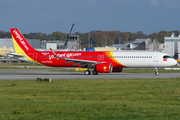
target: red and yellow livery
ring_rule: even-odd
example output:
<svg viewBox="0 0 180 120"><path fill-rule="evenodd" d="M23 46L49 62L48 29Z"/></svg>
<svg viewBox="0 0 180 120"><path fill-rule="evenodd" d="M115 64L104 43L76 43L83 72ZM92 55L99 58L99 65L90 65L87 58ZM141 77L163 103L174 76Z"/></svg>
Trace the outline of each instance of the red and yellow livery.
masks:
<svg viewBox="0 0 180 120"><path fill-rule="evenodd" d="M92 74L96 75L100 73L121 72L123 67L156 67L154 68L160 67L171 66L177 63L177 61L171 58L166 58L166 61L163 57L168 55L164 53L152 52L112 52L104 51L100 52L90 51L53 51L51 48L51 51L38 51L33 48L19 31L18 29L12 27L11 32L13 41L15 49L16 55L17 56L19 56L19 59L33 62L49 66L56 67L74 67L87 68L87 69L84 73L87 75L91 74L90 69L94 69L92 73Z"/></svg>

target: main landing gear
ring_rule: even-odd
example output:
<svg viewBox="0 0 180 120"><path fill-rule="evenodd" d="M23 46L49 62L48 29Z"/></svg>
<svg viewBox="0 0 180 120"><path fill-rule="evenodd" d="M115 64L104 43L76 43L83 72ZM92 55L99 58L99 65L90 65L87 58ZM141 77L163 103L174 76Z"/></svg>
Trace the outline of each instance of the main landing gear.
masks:
<svg viewBox="0 0 180 120"><path fill-rule="evenodd" d="M159 75L158 70L158 68L156 66L155 68L156 72L155 70L155 75Z"/></svg>
<svg viewBox="0 0 180 120"><path fill-rule="evenodd" d="M97 75L99 73L95 70L93 70L92 73L93 75Z"/></svg>
<svg viewBox="0 0 180 120"><path fill-rule="evenodd" d="M90 75L91 72L88 70L87 70L83 73L86 75Z"/></svg>
<svg viewBox="0 0 180 120"><path fill-rule="evenodd" d="M90 75L91 73L89 70L87 70L83 73L86 75ZM97 75L99 73L95 70L92 71L92 72L93 75Z"/></svg>

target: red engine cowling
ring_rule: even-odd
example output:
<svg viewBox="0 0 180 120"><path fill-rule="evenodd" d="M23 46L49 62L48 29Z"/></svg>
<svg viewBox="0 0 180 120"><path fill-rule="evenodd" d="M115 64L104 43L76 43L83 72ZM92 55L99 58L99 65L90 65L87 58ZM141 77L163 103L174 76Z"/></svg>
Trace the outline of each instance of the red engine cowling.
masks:
<svg viewBox="0 0 180 120"><path fill-rule="evenodd" d="M113 67L112 73L113 72L122 72L123 68L119 67Z"/></svg>
<svg viewBox="0 0 180 120"><path fill-rule="evenodd" d="M112 72L112 67L113 69L112 64L113 63L100 63L102 64L97 64L96 67L96 71L99 73L108 73Z"/></svg>

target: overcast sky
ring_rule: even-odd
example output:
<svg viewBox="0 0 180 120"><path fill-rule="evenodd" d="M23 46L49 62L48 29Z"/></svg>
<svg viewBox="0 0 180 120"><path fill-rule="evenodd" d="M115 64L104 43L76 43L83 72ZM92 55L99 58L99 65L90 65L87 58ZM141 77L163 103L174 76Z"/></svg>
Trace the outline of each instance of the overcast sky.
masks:
<svg viewBox="0 0 180 120"><path fill-rule="evenodd" d="M89 32L93 30L111 31L118 30L122 32L126 32L128 31L132 32L143 31L143 33L148 35L152 33L161 31L162 30L166 31L179 30L180 32L180 0L0 0L0 30L5 31L10 31L10 28L18 28L22 33L39 32L50 34L55 31L60 31L64 33L68 33L73 23L76 23L72 32L78 32L82 33Z"/></svg>

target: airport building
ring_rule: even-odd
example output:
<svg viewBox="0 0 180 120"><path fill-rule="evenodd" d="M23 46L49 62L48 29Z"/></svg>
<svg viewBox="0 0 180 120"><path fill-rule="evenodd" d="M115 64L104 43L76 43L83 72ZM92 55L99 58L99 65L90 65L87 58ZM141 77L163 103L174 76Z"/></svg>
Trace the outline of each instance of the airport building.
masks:
<svg viewBox="0 0 180 120"><path fill-rule="evenodd" d="M165 49L165 53L169 53L168 54L176 59L180 59L180 34L177 36L176 37L174 33L173 32L171 36L166 36L164 37Z"/></svg>
<svg viewBox="0 0 180 120"><path fill-rule="evenodd" d="M134 43L133 41L132 43L134 51L135 50L149 50L150 46L149 48L149 44L153 43L151 42L153 41L149 38L145 39L135 39Z"/></svg>
<svg viewBox="0 0 180 120"><path fill-rule="evenodd" d="M65 43L65 41L58 41L60 40L52 41L43 40L35 39L27 39L27 40L33 48L38 49L49 49L51 47L52 49L56 49L63 48ZM14 49L14 45L12 39L13 38L0 38L0 47L10 47Z"/></svg>
<svg viewBox="0 0 180 120"><path fill-rule="evenodd" d="M164 45L163 43L159 43L157 40L153 39L153 40L149 38L143 38L139 39L134 39L136 40L130 43L118 44L114 44L110 47L114 47L118 50L140 50L149 51L153 51L164 52Z"/></svg>
<svg viewBox="0 0 180 120"><path fill-rule="evenodd" d="M14 47L13 43L12 38L0 38L0 47L10 47L14 49Z"/></svg>
<svg viewBox="0 0 180 120"><path fill-rule="evenodd" d="M79 45L80 38L79 40L79 35L68 35L67 38L67 47L66 45L67 49L72 50L77 50L81 47L79 47L80 43Z"/></svg>
<svg viewBox="0 0 180 120"><path fill-rule="evenodd" d="M14 49L14 45L12 39L13 38L0 38L0 47L10 47ZM40 40L36 39L27 39L27 40L33 47L33 48L37 49L40 48Z"/></svg>

